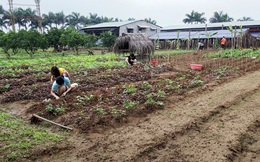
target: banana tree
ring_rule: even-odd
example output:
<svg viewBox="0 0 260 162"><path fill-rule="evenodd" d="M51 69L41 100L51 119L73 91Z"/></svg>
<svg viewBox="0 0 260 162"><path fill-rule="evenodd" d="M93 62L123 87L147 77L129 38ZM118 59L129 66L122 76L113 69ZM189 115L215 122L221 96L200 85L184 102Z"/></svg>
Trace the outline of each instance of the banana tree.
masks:
<svg viewBox="0 0 260 162"><path fill-rule="evenodd" d="M231 48L234 48L235 43L235 39L237 31L235 28L234 30L232 26L228 26L227 29L230 31L231 35L231 40L232 44L231 42Z"/></svg>
<svg viewBox="0 0 260 162"><path fill-rule="evenodd" d="M209 42L210 38L211 38L219 32L206 32L204 33L199 34L201 35L205 35L207 38L207 43L208 41L207 46L207 51L209 48Z"/></svg>
<svg viewBox="0 0 260 162"><path fill-rule="evenodd" d="M242 31L243 27L241 25L240 28L239 35L240 41L239 46L240 50L243 46L243 38L242 40L243 34L243 29Z"/></svg>

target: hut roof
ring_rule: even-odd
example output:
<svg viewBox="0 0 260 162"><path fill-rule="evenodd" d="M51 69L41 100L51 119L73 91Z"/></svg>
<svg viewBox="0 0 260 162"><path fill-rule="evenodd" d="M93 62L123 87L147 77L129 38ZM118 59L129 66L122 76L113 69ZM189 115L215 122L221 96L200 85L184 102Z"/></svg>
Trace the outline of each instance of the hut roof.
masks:
<svg viewBox="0 0 260 162"><path fill-rule="evenodd" d="M136 34L130 33L126 33L128 34L124 34L116 39L114 46L114 53L134 52L138 53L140 55L150 54L154 52L154 47L153 42L149 39L147 35L142 33Z"/></svg>

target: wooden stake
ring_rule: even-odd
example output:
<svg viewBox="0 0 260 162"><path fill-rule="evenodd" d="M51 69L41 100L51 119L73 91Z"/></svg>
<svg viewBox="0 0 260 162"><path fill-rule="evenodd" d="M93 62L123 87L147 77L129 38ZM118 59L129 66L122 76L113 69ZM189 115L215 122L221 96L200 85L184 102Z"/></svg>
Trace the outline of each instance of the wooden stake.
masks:
<svg viewBox="0 0 260 162"><path fill-rule="evenodd" d="M53 124L61 127L66 129L73 130L73 128L68 127L57 123L49 120L45 118L39 116L35 114L32 115L32 116L43 120Z"/></svg>

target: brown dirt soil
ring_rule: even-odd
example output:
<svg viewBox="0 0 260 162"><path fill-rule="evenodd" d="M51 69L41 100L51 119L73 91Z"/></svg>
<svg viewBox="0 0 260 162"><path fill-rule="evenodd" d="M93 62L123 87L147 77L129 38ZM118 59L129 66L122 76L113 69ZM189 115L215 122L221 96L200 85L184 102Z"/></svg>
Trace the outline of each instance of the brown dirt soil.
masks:
<svg viewBox="0 0 260 162"><path fill-rule="evenodd" d="M37 161L42 162L48 161L57 162L114 161L162 161L203 162L214 161L219 162L232 161L236 162L243 161L252 161L257 162L260 158L260 93L260 72L258 71L249 72L235 79L227 79L224 84L211 83L190 91L184 96L172 96L168 97L164 109L155 111L144 116L140 115L132 116L128 117L126 121L99 131L83 133L75 129L71 134L70 139L70 148L57 150L54 153L48 152L48 154L40 153L37 158ZM25 110L32 106L30 102L22 101L24 102L7 103L3 105L5 110L23 117L27 119L30 115ZM176 73L174 72L158 74L157 78L166 78ZM16 111L17 107L23 107L20 111ZM26 159L25 161L36 161L34 160ZM72 111L70 115L74 115Z"/></svg>
<svg viewBox="0 0 260 162"><path fill-rule="evenodd" d="M143 118L134 118L130 123L119 128L115 128L101 134L94 133L86 135L74 133L71 137L72 143L74 143L74 149L63 151L57 154L39 157L38 161L65 161L69 162L76 161L191 161L206 161L255 161L259 160L260 144L259 146L260 138L259 134L260 130L260 122L259 118L260 114L260 89L259 91L260 84L259 80L260 76L260 72L257 71L217 87L203 94L194 95L177 104L173 103L169 103L164 110L158 111Z"/></svg>

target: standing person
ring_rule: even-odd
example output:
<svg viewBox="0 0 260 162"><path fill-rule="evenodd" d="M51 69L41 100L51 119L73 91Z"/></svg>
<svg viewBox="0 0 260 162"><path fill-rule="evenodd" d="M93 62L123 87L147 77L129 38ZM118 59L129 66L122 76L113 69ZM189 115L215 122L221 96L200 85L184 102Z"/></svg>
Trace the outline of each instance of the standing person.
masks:
<svg viewBox="0 0 260 162"><path fill-rule="evenodd" d="M203 47L204 49L204 44L200 41L198 41L198 47L197 52L198 50L201 54Z"/></svg>
<svg viewBox="0 0 260 162"><path fill-rule="evenodd" d="M126 61L128 65L132 65L136 64L137 60L136 61L136 57L132 51L130 54L125 60Z"/></svg>
<svg viewBox="0 0 260 162"><path fill-rule="evenodd" d="M221 40L221 47L224 49L226 49L226 39L224 35Z"/></svg>
<svg viewBox="0 0 260 162"><path fill-rule="evenodd" d="M51 95L55 97L57 100L61 97L59 96L64 96L70 91L78 87L78 84L76 83L70 84L70 82L69 78L62 76L58 76L54 82L53 82L51 90Z"/></svg>
<svg viewBox="0 0 260 162"><path fill-rule="evenodd" d="M66 77L70 77L69 73L63 68L59 68L55 66L54 65L51 69L51 75L52 73L51 80L51 85L57 77L62 75L62 76Z"/></svg>

